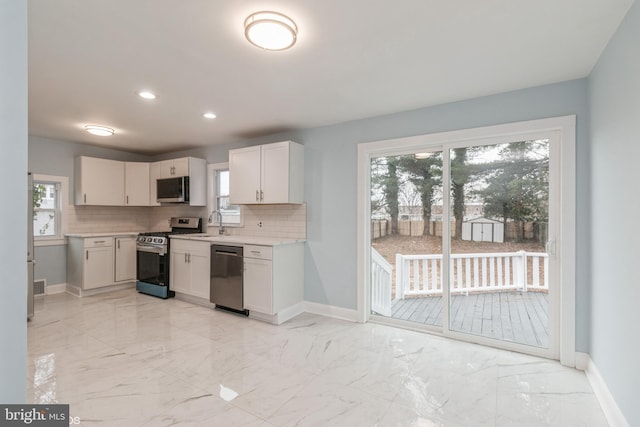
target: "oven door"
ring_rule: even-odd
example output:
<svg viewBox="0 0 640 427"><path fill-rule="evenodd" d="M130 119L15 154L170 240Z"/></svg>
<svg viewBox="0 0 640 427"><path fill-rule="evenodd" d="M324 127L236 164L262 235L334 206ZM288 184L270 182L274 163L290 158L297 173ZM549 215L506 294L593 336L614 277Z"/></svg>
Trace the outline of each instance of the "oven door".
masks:
<svg viewBox="0 0 640 427"><path fill-rule="evenodd" d="M138 247L137 252L137 280L146 283L162 286L169 286L168 273L168 257L163 250L155 248L142 248Z"/></svg>

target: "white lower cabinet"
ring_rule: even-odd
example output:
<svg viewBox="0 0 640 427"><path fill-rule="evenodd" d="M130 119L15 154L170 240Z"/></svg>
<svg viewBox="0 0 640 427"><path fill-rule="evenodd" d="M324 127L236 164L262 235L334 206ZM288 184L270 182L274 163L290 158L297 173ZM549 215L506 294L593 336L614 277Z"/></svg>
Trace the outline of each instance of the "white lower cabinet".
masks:
<svg viewBox="0 0 640 427"><path fill-rule="evenodd" d="M114 284L114 250L113 246L114 238L111 236L104 237L84 238L69 238L67 260L67 284L80 290L86 290L109 286Z"/></svg>
<svg viewBox="0 0 640 427"><path fill-rule="evenodd" d="M244 245L244 276L243 281L244 307L250 311L273 316L302 302L304 296L303 281L304 247L302 243L295 243L271 246ZM279 319L273 319L279 324Z"/></svg>
<svg viewBox="0 0 640 427"><path fill-rule="evenodd" d="M210 256L211 244L208 242L201 242L178 239L172 239L170 247L170 289L177 292L209 300L210 290Z"/></svg>
<svg viewBox="0 0 640 427"><path fill-rule="evenodd" d="M272 260L255 259L244 257L244 264L243 290L244 296L244 308L250 310L256 311L267 314L274 314L273 299L272 266Z"/></svg>
<svg viewBox="0 0 640 427"><path fill-rule="evenodd" d="M134 281L136 278L136 236L128 236L126 237L116 237L114 250L115 256L115 273L114 282L123 282Z"/></svg>

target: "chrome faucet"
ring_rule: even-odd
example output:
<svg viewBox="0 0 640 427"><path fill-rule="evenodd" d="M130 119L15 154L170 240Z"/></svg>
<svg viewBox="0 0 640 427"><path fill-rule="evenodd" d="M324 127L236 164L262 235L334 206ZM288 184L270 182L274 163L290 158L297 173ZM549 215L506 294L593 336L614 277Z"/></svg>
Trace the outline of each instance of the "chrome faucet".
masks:
<svg viewBox="0 0 640 427"><path fill-rule="evenodd" d="M222 218L222 214L220 211L216 210L215 212L216 212L219 224L219 229L218 231L219 235L224 235L225 231L225 227L224 227Z"/></svg>

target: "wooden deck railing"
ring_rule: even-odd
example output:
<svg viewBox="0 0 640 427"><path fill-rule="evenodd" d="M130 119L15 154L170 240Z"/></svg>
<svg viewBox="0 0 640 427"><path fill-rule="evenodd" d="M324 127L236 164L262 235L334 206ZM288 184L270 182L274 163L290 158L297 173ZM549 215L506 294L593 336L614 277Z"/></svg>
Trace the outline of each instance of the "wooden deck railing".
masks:
<svg viewBox="0 0 640 427"><path fill-rule="evenodd" d="M548 257L546 253L539 253L520 251L511 253L451 254L450 267L451 293L464 293L484 291L495 291L517 289L526 292L533 289L538 290L548 290ZM442 255L408 255L396 254L396 299L402 299L406 296L429 295L442 294L441 272L442 264Z"/></svg>
<svg viewBox="0 0 640 427"><path fill-rule="evenodd" d="M371 248L371 257L372 261L371 270L371 310L385 316L391 316L392 292L392 274L393 268L375 249Z"/></svg>

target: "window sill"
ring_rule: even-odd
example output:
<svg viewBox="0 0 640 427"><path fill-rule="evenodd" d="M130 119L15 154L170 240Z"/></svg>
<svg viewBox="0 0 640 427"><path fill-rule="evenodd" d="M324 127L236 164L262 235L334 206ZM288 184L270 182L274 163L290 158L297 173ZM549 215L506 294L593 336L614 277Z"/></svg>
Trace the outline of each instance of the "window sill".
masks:
<svg viewBox="0 0 640 427"><path fill-rule="evenodd" d="M67 242L65 238L34 238L34 247L53 246L65 245Z"/></svg>

